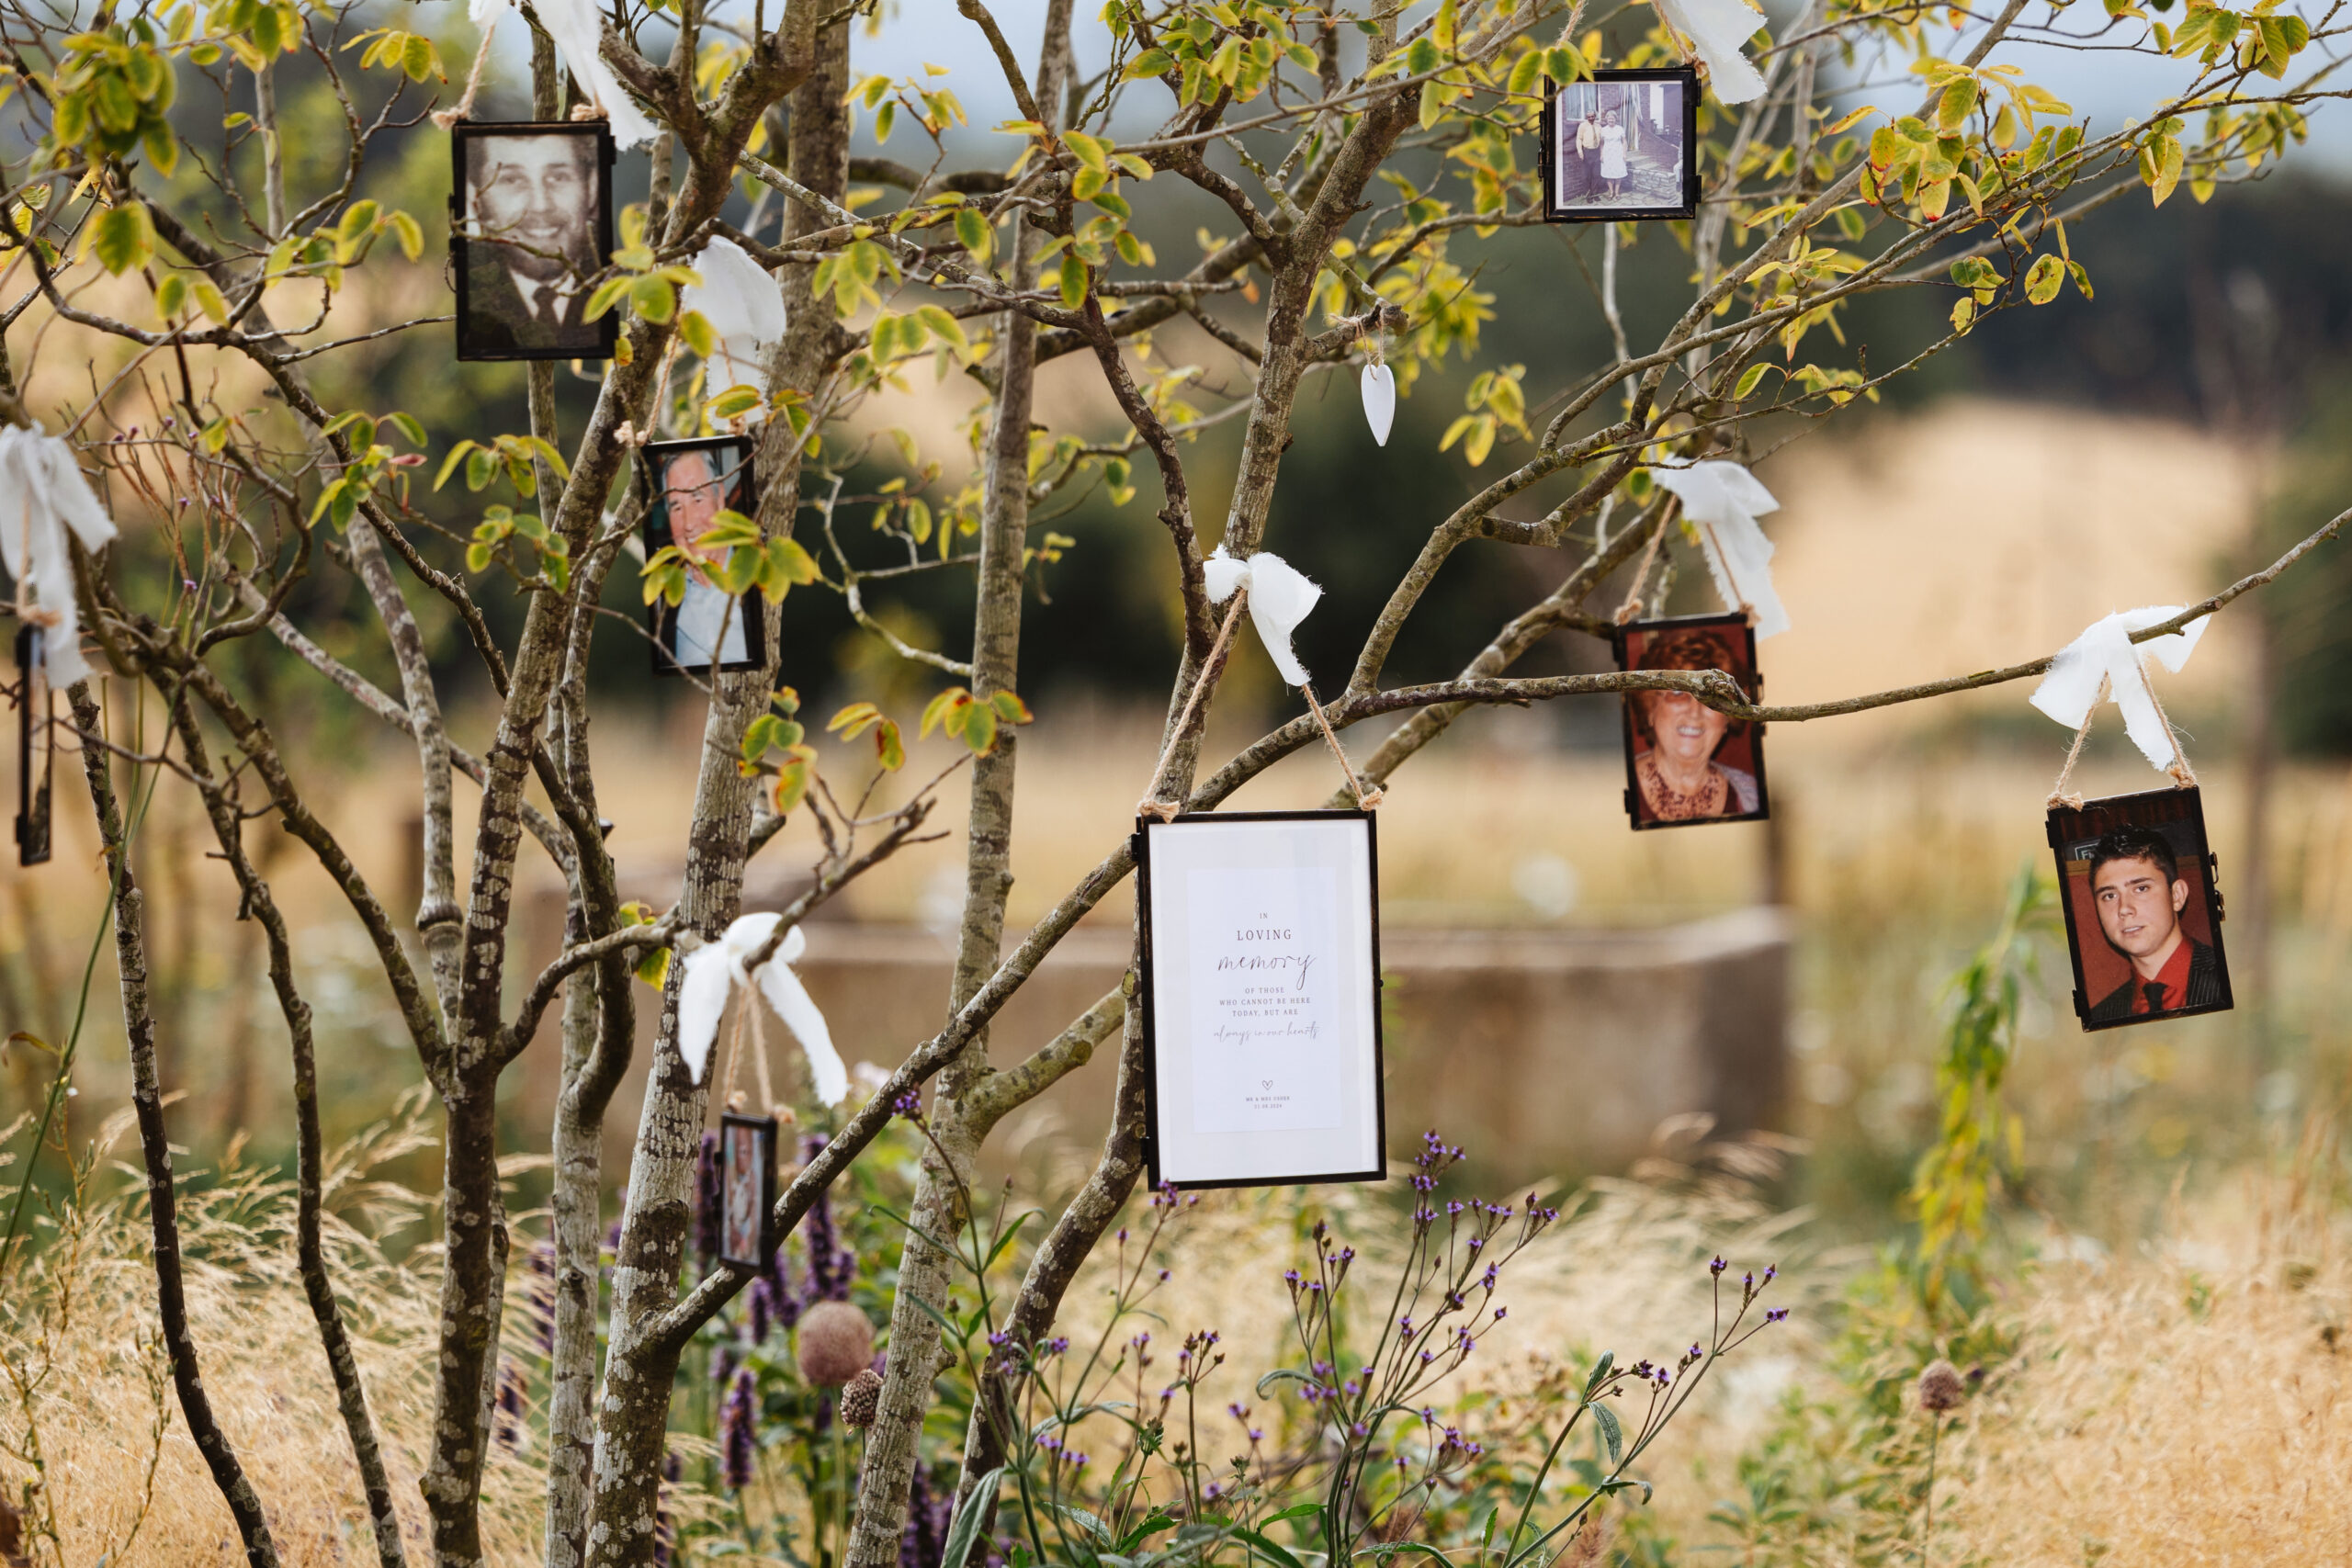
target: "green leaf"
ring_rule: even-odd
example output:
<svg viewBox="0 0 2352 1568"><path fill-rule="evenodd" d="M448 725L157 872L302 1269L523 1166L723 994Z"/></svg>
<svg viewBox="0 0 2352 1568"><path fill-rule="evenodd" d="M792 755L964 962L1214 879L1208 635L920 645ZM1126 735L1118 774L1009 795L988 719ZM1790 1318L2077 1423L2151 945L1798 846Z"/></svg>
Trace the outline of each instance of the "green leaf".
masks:
<svg viewBox="0 0 2352 1568"><path fill-rule="evenodd" d="M1076 255L1066 254L1061 260L1059 273L1059 292L1064 304L1071 310L1080 309L1086 296L1088 285L1088 268Z"/></svg>
<svg viewBox="0 0 2352 1568"><path fill-rule="evenodd" d="M1024 725L1032 722L1034 716L1017 694L1011 691L1000 691L991 694L989 702L1003 723L1016 725Z"/></svg>
<svg viewBox="0 0 2352 1568"><path fill-rule="evenodd" d="M156 241L147 207L138 202L128 202L103 213L92 227L91 252L108 274L118 276L128 270L145 265L153 256Z"/></svg>
<svg viewBox="0 0 2352 1568"><path fill-rule="evenodd" d="M1621 1426L1615 1414L1604 1404L1595 1403L1589 1406L1600 1427L1612 1468L1623 1461L1623 1435Z"/></svg>
<svg viewBox="0 0 2352 1568"><path fill-rule="evenodd" d="M966 207L956 214L955 224L958 240L976 259L985 263L992 252L992 231L987 220L977 211Z"/></svg>
<svg viewBox="0 0 2352 1568"><path fill-rule="evenodd" d="M397 410L384 415L385 421L395 425L413 446L422 449L428 445L428 436L422 423L413 417Z"/></svg>
<svg viewBox="0 0 2352 1568"><path fill-rule="evenodd" d="M1130 80L1164 75L1174 66L1173 57L1165 49L1152 48L1144 51L1128 63L1123 74L1123 79Z"/></svg>
<svg viewBox="0 0 2352 1568"><path fill-rule="evenodd" d="M680 334L690 350L700 357L710 358L717 349L717 335L707 319L698 310L686 310L679 321Z"/></svg>
<svg viewBox="0 0 2352 1568"><path fill-rule="evenodd" d="M984 1519L991 1512L1004 1468L999 1467L984 1474L955 1511L940 1568L965 1568L979 1536Z"/></svg>
<svg viewBox="0 0 2352 1568"><path fill-rule="evenodd" d="M2056 298L2066 278L2065 264L2055 254L2044 254L2037 258L2026 276L2025 286L2028 299L2034 305L2047 304Z"/></svg>
<svg viewBox="0 0 2352 1568"><path fill-rule="evenodd" d="M998 730L998 711L990 705L973 703L965 711L962 738L975 755L987 755L994 750Z"/></svg>
<svg viewBox="0 0 2352 1568"><path fill-rule="evenodd" d="M184 275L175 272L165 275L154 291L154 305L158 320L168 322L185 309L188 291L187 280Z"/></svg>
<svg viewBox="0 0 2352 1568"><path fill-rule="evenodd" d="M632 306L640 316L658 323L669 322L676 311L676 295L674 288L667 278L653 276L638 278L631 283L629 291Z"/></svg>
<svg viewBox="0 0 2352 1568"><path fill-rule="evenodd" d="M1772 367L1766 364L1758 364L1750 367L1741 376L1735 389L1734 401L1744 400L1753 393L1764 376Z"/></svg>

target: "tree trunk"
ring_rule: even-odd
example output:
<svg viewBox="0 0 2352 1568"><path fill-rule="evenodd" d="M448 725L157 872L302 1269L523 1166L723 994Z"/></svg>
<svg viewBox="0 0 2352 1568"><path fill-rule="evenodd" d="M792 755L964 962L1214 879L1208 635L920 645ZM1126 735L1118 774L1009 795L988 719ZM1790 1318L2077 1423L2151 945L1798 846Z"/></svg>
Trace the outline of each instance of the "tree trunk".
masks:
<svg viewBox="0 0 2352 1568"><path fill-rule="evenodd" d="M257 1494L216 1418L204 1386L186 1308L176 1218L175 1180L154 1055L155 1021L148 999L142 895L130 870L127 837L109 771L111 753L85 740L81 754L115 893L113 915L123 1013L150 1207L160 1322L183 1415L216 1485L227 1503L252 1568L277 1568L279 1559ZM69 689L74 724L85 736L104 733L99 710L85 680Z"/></svg>
<svg viewBox="0 0 2352 1568"><path fill-rule="evenodd" d="M657 1320L676 1299L691 1232L695 1170L707 1108L707 1089L693 1083L676 1048L676 1002L684 964L673 962L670 971L624 1208L602 1397L596 1402L587 1564L639 1564L651 1560L658 1525L664 1443L680 1347L654 1334ZM684 928L711 938L737 918L755 786L735 765L744 730L770 704L782 611L770 605L769 671L714 677L681 903ZM838 23L817 39L808 76L794 95L788 162L794 177L812 192L838 200L846 191L848 36ZM834 325L830 305L808 293L809 266L793 264L781 270L791 323L770 379L777 387L808 389L827 359ZM800 443L780 415L764 428L758 453L762 529L772 536L789 534L798 506ZM831 220L795 203L787 208L787 234L815 231Z"/></svg>
<svg viewBox="0 0 2352 1568"><path fill-rule="evenodd" d="M891 1313L888 1370L862 1463L846 1568L897 1568L923 1423L946 1348L932 1314L944 1308L954 1281L955 1260L923 1237L953 1238L966 1226L975 1160L990 1124L967 1115L963 1098L989 1075L988 1030L982 1029L942 1069L932 1117L933 1145L921 1163ZM1019 311L999 317L997 385L987 456L975 615L972 693L977 702L1016 690L1029 506L1029 455L1036 353L1035 322ZM1001 724L994 750L975 762L968 820L966 900L948 1010L951 1019L977 994L1001 960L1004 911L1012 883L1010 854L1017 747L1013 727ZM1069 71L1072 0L1049 0L1034 97L1045 113L1057 111ZM1016 289L1032 285L1038 238L1025 220L1017 218L1012 236Z"/></svg>

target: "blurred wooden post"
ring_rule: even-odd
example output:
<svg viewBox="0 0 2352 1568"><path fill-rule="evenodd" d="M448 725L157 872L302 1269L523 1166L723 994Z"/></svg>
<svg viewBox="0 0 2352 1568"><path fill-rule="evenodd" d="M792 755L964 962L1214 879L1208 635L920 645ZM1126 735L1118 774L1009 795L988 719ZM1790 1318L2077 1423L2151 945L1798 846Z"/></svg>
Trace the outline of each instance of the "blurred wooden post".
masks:
<svg viewBox="0 0 2352 1568"><path fill-rule="evenodd" d="M1795 901L1792 884L1793 852L1792 794L1777 785L1771 790L1770 813L1763 824L1761 879L1758 902L1770 907L1792 907Z"/></svg>

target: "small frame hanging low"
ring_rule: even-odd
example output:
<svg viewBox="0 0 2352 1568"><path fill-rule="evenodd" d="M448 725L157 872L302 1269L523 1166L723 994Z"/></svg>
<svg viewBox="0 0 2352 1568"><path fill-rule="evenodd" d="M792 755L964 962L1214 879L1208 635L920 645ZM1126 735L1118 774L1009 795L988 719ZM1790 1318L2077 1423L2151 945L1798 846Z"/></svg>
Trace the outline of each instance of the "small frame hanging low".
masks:
<svg viewBox="0 0 2352 1568"><path fill-rule="evenodd" d="M1691 219L1700 203L1696 116L1701 89L1694 67L1600 70L1586 80L1550 86L1540 119L1539 167L1543 177L1544 218L1552 223Z"/></svg>
<svg viewBox="0 0 2352 1568"><path fill-rule="evenodd" d="M722 1113L719 1155L721 1200L720 1261L729 1267L751 1270L764 1269L783 1239L777 1233L774 1211L780 1126L776 1118L746 1116L730 1111Z"/></svg>
<svg viewBox="0 0 2352 1568"><path fill-rule="evenodd" d="M51 793L53 764L53 693L49 682L43 646L46 632L40 627L27 623L18 626L15 640L15 655L19 676L17 696L20 801L14 826L20 867L48 863L51 856Z"/></svg>
<svg viewBox="0 0 2352 1568"><path fill-rule="evenodd" d="M1143 954L1139 991L1147 1057L1147 1156L1152 1183L1200 1189L1385 1179L1376 850L1373 815L1359 811L1180 814L1172 821L1140 819L1136 842Z"/></svg>
<svg viewBox="0 0 2352 1568"><path fill-rule="evenodd" d="M2222 929L2224 912L2198 788L2168 788L2049 808L2046 832L2056 860L2073 972L2075 1009L2086 1032L2232 1010L2233 999Z"/></svg>

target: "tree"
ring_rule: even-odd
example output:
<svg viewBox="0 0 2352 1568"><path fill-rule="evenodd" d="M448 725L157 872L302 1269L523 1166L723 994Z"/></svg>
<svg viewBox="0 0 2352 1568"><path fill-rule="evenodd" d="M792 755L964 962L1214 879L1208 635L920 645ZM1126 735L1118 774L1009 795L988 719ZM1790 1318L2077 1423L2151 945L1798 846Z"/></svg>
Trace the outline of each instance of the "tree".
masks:
<svg viewBox="0 0 2352 1568"><path fill-rule="evenodd" d="M264 933L293 1048L308 1265L317 1262L316 1086L288 942L246 827L274 816L332 877L365 930L446 1119L439 1400L426 1481L437 1563L482 1559L476 1517L508 1266L495 1089L550 1009L561 1008L562 1089L553 1146L557 1280L548 1562L642 1562L682 1348L746 1280L685 1276L697 1155L712 1094L678 1051L683 964L662 987L641 1126L627 1176L605 1351L597 1359L602 1122L631 1065L634 969L656 953L691 953L740 914L743 871L788 816L812 816L828 847L759 962L814 908L932 835L933 782L866 816L819 773L777 630L789 592L836 593L894 654L956 681L920 728L944 726L973 772L965 896L948 1017L796 1173L776 1202L787 1233L894 1113L929 1084L932 1130L857 1501L853 1568L897 1558L952 1262L924 1237L955 1232L989 1130L1117 1033L1119 1074L1092 1177L1037 1244L1012 1311L1020 1343L1041 1340L1142 1170L1142 1041L1133 976L1016 1064L989 1055L989 1021L1070 929L1133 869L1124 840L1009 950L1023 595L1064 546L1035 509L1098 483L1124 504L1146 460L1178 575L1183 639L1147 810L1213 809L1283 755L1400 715L1356 772L1374 789L1475 705L1672 689L1759 722L1803 722L2016 680L2047 658L1941 682L1823 703L1767 708L1718 671L1515 677L1522 655L1559 629L1605 636L1605 583L1642 602L1654 562L1695 548L1650 468L1695 456L1748 460L1966 334L1993 311L2033 307L2092 280L2070 259L2066 230L2141 190L2202 200L2303 137L2322 73L2300 65L2319 29L2269 7L1989 17L1815 1L1750 43L1762 90L1700 109L1701 216L1646 237L1654 265L1689 271L1689 305L1638 352L1616 308L1629 224L1604 232L1600 286L1617 349L1608 363L1530 377L1490 366L1444 440L1479 481L1428 534L1332 697L1224 760L1202 755L1228 649L1204 571L1187 444L1227 422L1241 431L1232 498L1214 534L1232 556L1257 553L1308 378L1381 353L1407 393L1451 353L1475 357L1489 297L1478 286L1480 247L1543 219L1530 152L1544 93L1609 67L1684 56L1688 40L1639 8L1442 0L1434 8L1110 0L1106 65L1074 63L1072 0L1049 0L1033 58L978 0L958 0L1020 117L981 167L948 169L965 113L949 83L859 74L876 6L622 2L528 8L535 114L650 116L648 193L590 285L620 348L567 433L557 369L528 368L528 429L462 439L368 400L366 344L423 321L379 308L359 331L371 287L419 263L424 230L379 158L442 68L438 45L352 7L232 0L104 7L83 29L6 0L20 152L6 161L0 402L12 423L67 434L130 537L72 559L82 624L118 674L152 687L167 733L111 736L77 684L70 723L106 834L164 1325L185 1410L256 1563L273 1562L266 1504L202 1398L198 1348L176 1319L169 1153L116 755L166 766L201 794L221 852ZM708 564L735 592L764 589L767 669L712 677L683 878L658 914L622 906L596 804L589 654L649 500L630 454L650 434L755 431L756 509ZM306 795L229 656L271 639L417 745L424 897L408 933ZM1509 621L1452 681L1383 687L1406 625L1448 559L1468 547L1561 552L1558 585ZM841 436L926 364L985 393L960 486L910 446L901 480L869 498L888 562L842 536L856 451ZM2020 39L2130 50L2174 63L2175 91L2130 127L2099 133L2007 60ZM723 237L771 270L789 309L782 339L763 345L764 386L736 385L716 327L680 290ZM496 689L494 732L478 753L451 733L413 600L437 599L463 629L479 674ZM527 838L569 888L562 954L517 993L506 984L516 862ZM970 656L911 645L870 597L912 571L972 573ZM323 1266L306 1270L385 1561L401 1560L381 1463ZM1871 365L1839 317L1861 297L1906 289L1951 299L1948 332L1908 360ZM17 378L46 334L68 324L125 345L128 362L53 406L26 406ZM304 634L321 582L356 582L400 679L385 691ZM1037 366L1090 357L1128 430L1111 442L1039 428ZM1246 395L1216 405L1157 355L1153 333L1196 326L1249 367ZM1177 268L1153 250L1178 189L1219 203L1238 232ZM966 1487L1005 1460L1009 1362L981 1392L967 1444ZM317 94L344 141L333 166L289 153L281 87ZM911 124L930 144L924 166L851 154L862 123L879 140ZM877 711L844 711L885 772L906 755L901 723ZM2138 637L2213 612L2334 536L2336 516L2276 564ZM456 778L481 792L470 874L455 872ZM444 487L510 488L469 530ZM1857 83L1908 112L1839 111L1832 98ZM895 193L853 210L853 176Z"/></svg>

